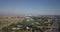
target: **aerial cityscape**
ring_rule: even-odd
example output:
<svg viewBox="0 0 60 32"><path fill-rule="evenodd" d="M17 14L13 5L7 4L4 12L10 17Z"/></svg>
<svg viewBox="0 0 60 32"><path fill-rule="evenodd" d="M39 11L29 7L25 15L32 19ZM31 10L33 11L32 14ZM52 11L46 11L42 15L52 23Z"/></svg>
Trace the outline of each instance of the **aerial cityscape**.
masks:
<svg viewBox="0 0 60 32"><path fill-rule="evenodd" d="M0 32L60 32L60 0L0 0Z"/></svg>

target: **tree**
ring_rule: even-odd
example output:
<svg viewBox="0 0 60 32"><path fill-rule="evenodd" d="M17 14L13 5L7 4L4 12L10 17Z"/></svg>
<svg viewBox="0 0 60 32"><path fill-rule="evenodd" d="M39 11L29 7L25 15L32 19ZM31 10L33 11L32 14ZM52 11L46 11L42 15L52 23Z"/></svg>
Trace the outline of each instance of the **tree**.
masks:
<svg viewBox="0 0 60 32"><path fill-rule="evenodd" d="M3 30L3 32L11 32L12 29L9 27L5 27L1 30Z"/></svg>

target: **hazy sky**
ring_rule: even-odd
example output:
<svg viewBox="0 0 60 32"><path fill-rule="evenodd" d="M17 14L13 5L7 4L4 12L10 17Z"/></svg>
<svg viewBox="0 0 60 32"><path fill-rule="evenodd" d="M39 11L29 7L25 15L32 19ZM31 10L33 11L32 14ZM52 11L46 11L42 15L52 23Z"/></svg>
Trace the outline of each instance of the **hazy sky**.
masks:
<svg viewBox="0 0 60 32"><path fill-rule="evenodd" d="M30 15L28 14L37 15L60 15L60 0L0 0L0 15Z"/></svg>

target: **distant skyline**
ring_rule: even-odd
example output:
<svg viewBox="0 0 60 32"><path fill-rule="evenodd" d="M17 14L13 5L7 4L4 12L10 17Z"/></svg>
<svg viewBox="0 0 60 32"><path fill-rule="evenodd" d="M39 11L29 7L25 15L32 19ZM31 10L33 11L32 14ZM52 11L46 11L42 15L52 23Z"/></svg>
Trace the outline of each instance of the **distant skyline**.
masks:
<svg viewBox="0 0 60 32"><path fill-rule="evenodd" d="M6 16L14 16L27 15L60 15L60 0L0 0L0 16L3 16L1 15Z"/></svg>

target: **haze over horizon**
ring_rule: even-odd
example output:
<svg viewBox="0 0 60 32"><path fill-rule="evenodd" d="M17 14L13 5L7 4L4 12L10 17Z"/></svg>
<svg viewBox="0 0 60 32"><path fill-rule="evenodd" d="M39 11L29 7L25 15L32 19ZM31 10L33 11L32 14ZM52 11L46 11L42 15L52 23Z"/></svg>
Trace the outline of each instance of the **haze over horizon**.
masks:
<svg viewBox="0 0 60 32"><path fill-rule="evenodd" d="M60 0L0 0L0 16L3 16L1 15L6 16L14 16L19 15L17 16L22 15L60 15Z"/></svg>

